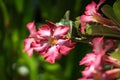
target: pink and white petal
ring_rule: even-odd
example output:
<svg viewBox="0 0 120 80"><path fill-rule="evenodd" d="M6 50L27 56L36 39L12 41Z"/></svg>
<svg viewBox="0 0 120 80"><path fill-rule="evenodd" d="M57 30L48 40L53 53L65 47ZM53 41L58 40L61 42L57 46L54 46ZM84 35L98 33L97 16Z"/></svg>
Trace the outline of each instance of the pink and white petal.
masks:
<svg viewBox="0 0 120 80"><path fill-rule="evenodd" d="M92 15L97 12L97 5L93 0L91 3L86 6L86 9L85 14L88 15Z"/></svg>
<svg viewBox="0 0 120 80"><path fill-rule="evenodd" d="M68 38L59 38L57 42L57 45L63 45L71 47L74 47L75 43L70 40L72 39Z"/></svg>
<svg viewBox="0 0 120 80"><path fill-rule="evenodd" d="M69 39L59 39L57 44L59 47L59 49L60 53L66 55L70 50L74 48L74 43Z"/></svg>
<svg viewBox="0 0 120 80"><path fill-rule="evenodd" d="M51 36L51 30L49 26L45 24L41 26L38 30L38 34L43 37L46 37Z"/></svg>
<svg viewBox="0 0 120 80"><path fill-rule="evenodd" d="M96 59L96 55L93 53L90 53L86 54L86 56L80 61L79 65L83 65L83 64L87 66L92 65Z"/></svg>
<svg viewBox="0 0 120 80"><path fill-rule="evenodd" d="M66 35L69 31L70 28L67 26L58 26L55 30L53 34L53 36L57 36L57 37Z"/></svg>
<svg viewBox="0 0 120 80"><path fill-rule="evenodd" d="M101 53L99 52L103 51L103 37L97 37L99 38L95 38L92 40L93 46L93 51L96 53Z"/></svg>
<svg viewBox="0 0 120 80"><path fill-rule="evenodd" d="M33 48L29 48L31 49L27 50L28 56L32 56L33 52Z"/></svg>
<svg viewBox="0 0 120 80"><path fill-rule="evenodd" d="M82 23L86 23L94 21L93 20L93 16L83 15L81 16L80 17L80 22Z"/></svg>
<svg viewBox="0 0 120 80"><path fill-rule="evenodd" d="M87 78L92 76L92 73L96 72L96 71L93 65L89 66L91 67L86 67L84 71L82 71L82 75Z"/></svg>
<svg viewBox="0 0 120 80"><path fill-rule="evenodd" d="M31 48L31 45L33 41L34 43L34 38L28 38L24 40L24 47L23 52L24 52Z"/></svg>
<svg viewBox="0 0 120 80"><path fill-rule="evenodd" d="M70 40L66 38L61 38L59 39L58 39L56 44L59 45L63 45Z"/></svg>
<svg viewBox="0 0 120 80"><path fill-rule="evenodd" d="M30 34L35 34L36 32L36 30L34 22L30 22L26 25L27 27L30 32Z"/></svg>
<svg viewBox="0 0 120 80"><path fill-rule="evenodd" d="M98 10L101 5L102 4L107 0L99 0L99 2L97 6L97 8Z"/></svg>
<svg viewBox="0 0 120 80"><path fill-rule="evenodd" d="M87 23L81 23L81 32L84 33L85 31L85 30Z"/></svg>
<svg viewBox="0 0 120 80"><path fill-rule="evenodd" d="M49 56L44 58L46 59L45 60L50 63L53 64L55 63L55 57Z"/></svg>
<svg viewBox="0 0 120 80"><path fill-rule="evenodd" d="M60 45L60 46L59 50L61 54L67 55L68 53L72 48L64 45Z"/></svg>
<svg viewBox="0 0 120 80"><path fill-rule="evenodd" d="M74 48L75 47L75 43L73 42L69 39L65 44L62 44L69 47L71 48Z"/></svg>
<svg viewBox="0 0 120 80"><path fill-rule="evenodd" d="M57 58L59 54L58 49L56 46L53 46L49 48L47 52L43 54L44 57L46 61L50 62L52 65L54 63L56 58Z"/></svg>
<svg viewBox="0 0 120 80"><path fill-rule="evenodd" d="M41 45L39 44L37 44L38 46L33 47L35 51L40 52L42 52L49 46L48 43L45 43Z"/></svg>

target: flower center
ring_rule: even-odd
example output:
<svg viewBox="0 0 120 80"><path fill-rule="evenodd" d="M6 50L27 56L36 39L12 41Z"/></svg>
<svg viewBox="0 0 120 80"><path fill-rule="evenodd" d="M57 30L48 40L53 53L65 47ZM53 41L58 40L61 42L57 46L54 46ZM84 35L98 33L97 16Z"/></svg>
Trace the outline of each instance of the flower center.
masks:
<svg viewBox="0 0 120 80"><path fill-rule="evenodd" d="M51 38L50 41L50 45L55 45L57 43L57 39L55 38Z"/></svg>

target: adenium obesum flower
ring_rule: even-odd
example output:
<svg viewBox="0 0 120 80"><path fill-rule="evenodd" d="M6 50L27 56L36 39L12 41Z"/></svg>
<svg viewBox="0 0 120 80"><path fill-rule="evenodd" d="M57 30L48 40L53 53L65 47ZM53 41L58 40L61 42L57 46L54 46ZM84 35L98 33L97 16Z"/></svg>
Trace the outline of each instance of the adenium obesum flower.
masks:
<svg viewBox="0 0 120 80"><path fill-rule="evenodd" d="M111 58L107 57L109 55L106 55L106 52L114 46L114 41L112 40L104 40L103 37L97 37L99 38L95 38L92 40L93 52L86 54L86 56L80 61L80 65L84 65L83 64L87 67L83 70L85 71L82 71L83 78L77 79L80 80L113 80L115 76L116 75L109 77L111 74L118 74L116 73L120 72L120 69L116 69L104 71L103 69L105 61L106 63L106 58L108 59L109 58L110 61L109 62L112 62L113 60L114 59L110 59ZM109 61L107 59L107 62Z"/></svg>
<svg viewBox="0 0 120 80"><path fill-rule="evenodd" d="M86 67L84 71L82 71L82 75L84 76L84 80L92 76L92 74L96 74L96 72L102 69L101 61L101 57L102 57L104 53L105 55L105 52L103 48L103 38L96 38L92 40L93 48L93 52L91 53L86 54L86 56L80 61L80 65L83 65L83 63ZM79 80L81 80L80 78Z"/></svg>
<svg viewBox="0 0 120 80"><path fill-rule="evenodd" d="M99 6L106 0L99 0L101 1L97 4L93 1L89 4L86 6L85 10L86 10L83 15L80 16L81 30L81 32L84 32L85 27L87 23L96 21L96 18L95 20L94 15L101 15L97 12L99 8Z"/></svg>
<svg viewBox="0 0 120 80"><path fill-rule="evenodd" d="M99 0L99 3L97 4L93 1L89 4L86 6L84 14L80 16L81 30L82 33L84 33L85 28L88 23L91 22L95 22L99 23L104 26L111 28L113 28L120 31L120 30L113 21L103 17L102 16L98 11L101 4L105 2L105 0Z"/></svg>
<svg viewBox="0 0 120 80"><path fill-rule="evenodd" d="M22 50L27 52L29 56L32 56L33 52L33 50L34 50L40 54L44 56L45 60L51 63L54 63L56 58L57 59L58 59L62 56L60 55L64 55L68 54L69 51L74 48L74 43L69 39L71 38L67 38L66 35L69 31L69 28L71 27L67 26L62 26L64 25L57 26L53 23L49 21L46 22L49 24L43 24L43 25L39 27L38 31L36 30L34 22L31 22L27 24L27 27L30 32L30 33L29 37L24 40L24 50Z"/></svg>

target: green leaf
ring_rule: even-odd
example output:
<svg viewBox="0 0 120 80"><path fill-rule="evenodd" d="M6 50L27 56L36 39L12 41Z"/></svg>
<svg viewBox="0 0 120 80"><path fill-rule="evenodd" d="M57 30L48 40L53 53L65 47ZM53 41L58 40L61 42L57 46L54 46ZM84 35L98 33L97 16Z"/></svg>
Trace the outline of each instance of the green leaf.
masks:
<svg viewBox="0 0 120 80"><path fill-rule="evenodd" d="M86 33L91 34L92 34L92 29L90 25L87 25L86 28Z"/></svg>
<svg viewBox="0 0 120 80"><path fill-rule="evenodd" d="M105 15L106 16L112 20L118 25L120 26L120 24L115 15L112 7L108 5L104 5L101 9L102 11Z"/></svg>
<svg viewBox="0 0 120 80"><path fill-rule="evenodd" d="M113 10L116 17L120 25L120 0L118 0L114 3L113 8Z"/></svg>
<svg viewBox="0 0 120 80"><path fill-rule="evenodd" d="M117 51L114 52L110 55L113 57L119 60L120 60L120 45L117 50Z"/></svg>
<svg viewBox="0 0 120 80"><path fill-rule="evenodd" d="M95 37L93 36L103 36L107 38L116 39L120 39L120 32L114 29L109 28L105 26L103 26L96 24L89 24L87 25L90 27L86 28L87 33L86 31L85 35L91 36Z"/></svg>

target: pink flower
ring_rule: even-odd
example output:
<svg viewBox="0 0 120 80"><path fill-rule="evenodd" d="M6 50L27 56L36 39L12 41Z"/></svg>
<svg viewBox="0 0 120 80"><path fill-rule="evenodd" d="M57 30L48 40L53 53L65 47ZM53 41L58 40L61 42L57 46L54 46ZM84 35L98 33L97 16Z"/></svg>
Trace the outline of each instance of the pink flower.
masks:
<svg viewBox="0 0 120 80"><path fill-rule="evenodd" d="M81 65L85 64L83 65L87 66L83 72L82 70L82 75L87 78L87 77L91 77L93 73L94 74L95 74L102 69L101 61L101 57L102 57L100 53L99 54L89 53L80 61L80 65Z"/></svg>
<svg viewBox="0 0 120 80"><path fill-rule="evenodd" d="M105 77L101 74L103 73L102 69L103 65L102 65L105 59L104 59L106 55L106 53L105 55L106 51L113 47L114 43L114 41L112 40L104 40L103 37L97 37L99 38L94 38L92 41L93 48L93 52L91 53L86 54L84 58L81 60L79 64L82 65L84 64L86 67L84 70L85 71L82 71L83 78L78 79L81 80L85 80L86 78L86 80L90 78L92 79L93 77L93 80L95 79L96 80L105 80L103 78Z"/></svg>
<svg viewBox="0 0 120 80"><path fill-rule="evenodd" d="M28 55L31 56L32 56L33 52L33 50L37 51L40 54L44 56L45 60L51 63L53 63L56 61L54 60L60 58L62 54L65 55L72 49L74 48L74 43L68 38L66 38L66 35L69 31L69 26L57 26L53 23L48 21L47 20L48 24L45 24L41 26L38 30L37 32L35 28L34 22L31 22L27 24L27 27L30 32L30 34L28 38L24 40L24 50L22 50L28 52Z"/></svg>
<svg viewBox="0 0 120 80"><path fill-rule="evenodd" d="M94 53L106 52L107 51L113 47L115 43L114 40L104 40L103 37L98 37L100 38L95 38L92 40L93 50ZM104 55L104 54L103 53L103 55Z"/></svg>
<svg viewBox="0 0 120 80"><path fill-rule="evenodd" d="M100 5L106 1L104 0L99 0L101 1L97 4L93 1L89 4L88 4L85 9L86 11L84 12L86 13L80 16L81 28L82 34L84 31L85 27L87 23L92 22L96 22L95 16L93 15L101 15L97 12L98 10Z"/></svg>
<svg viewBox="0 0 120 80"><path fill-rule="evenodd" d="M120 31L120 29L117 25L116 23L109 19L103 17L98 11L101 4L105 2L105 0L99 0L99 3L97 4L93 1L89 4L86 6L85 10L86 10L83 15L80 16L81 30L82 33L84 33L85 28L88 23L91 22L95 22L100 23L100 24L109 28L115 29L119 31Z"/></svg>

